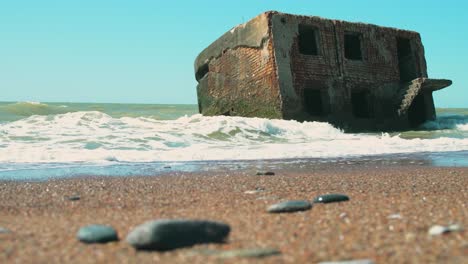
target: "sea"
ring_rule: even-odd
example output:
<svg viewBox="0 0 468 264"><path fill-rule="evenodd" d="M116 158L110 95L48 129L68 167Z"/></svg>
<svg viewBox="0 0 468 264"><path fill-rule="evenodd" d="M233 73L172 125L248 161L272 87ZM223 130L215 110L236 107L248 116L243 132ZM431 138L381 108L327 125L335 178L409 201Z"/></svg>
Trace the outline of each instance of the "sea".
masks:
<svg viewBox="0 0 468 264"><path fill-rule="evenodd" d="M221 116L210 117L199 115L197 105L119 104L91 103L0 102L0 180L45 180L53 178L88 176L147 176L178 172L229 171L243 169L264 169L309 167L313 169L314 164L343 164L361 162L388 163L413 163L434 166L468 166L468 109L437 109L437 119L424 124L416 130L394 133L346 133L328 123Z"/></svg>

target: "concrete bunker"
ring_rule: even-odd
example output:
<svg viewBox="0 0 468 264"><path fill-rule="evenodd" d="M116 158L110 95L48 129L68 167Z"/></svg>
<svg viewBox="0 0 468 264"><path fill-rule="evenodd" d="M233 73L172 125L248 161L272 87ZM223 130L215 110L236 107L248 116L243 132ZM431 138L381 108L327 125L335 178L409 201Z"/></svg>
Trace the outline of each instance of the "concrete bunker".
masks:
<svg viewBox="0 0 468 264"><path fill-rule="evenodd" d="M197 91L200 112L205 115L220 115L225 114L249 117L258 117L284 119L292 119L300 121L328 121L339 127L349 130L400 130L416 128L424 122L435 118L435 112L432 93L451 85L451 80L428 79L424 50L419 33L411 31L360 23L354 23L311 16L300 16L271 11L263 13L249 21L230 30L199 54L195 62L195 76L198 82Z"/></svg>

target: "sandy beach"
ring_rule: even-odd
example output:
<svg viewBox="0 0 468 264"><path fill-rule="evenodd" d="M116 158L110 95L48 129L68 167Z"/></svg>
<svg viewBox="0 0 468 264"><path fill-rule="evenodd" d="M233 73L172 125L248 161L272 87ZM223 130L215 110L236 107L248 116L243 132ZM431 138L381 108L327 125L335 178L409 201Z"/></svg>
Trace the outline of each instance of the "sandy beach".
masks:
<svg viewBox="0 0 468 264"><path fill-rule="evenodd" d="M0 182L0 227L10 231L0 233L0 263L261 263L314 263L334 260L370 259L377 263L468 263L468 243L465 230L431 237L427 231L434 225L457 223L467 228L468 168L444 168L415 165L393 165L389 166L359 165L337 166L330 164L318 166L312 170L275 170L274 176L257 176L255 171L217 171L208 173L168 173L162 176L144 177L84 177L36 182ZM136 251L125 240L126 235L136 226L146 221L161 218L209 219L224 222L231 226L231 232L225 244L208 244L161 253ZM265 212L268 205L287 200L312 200L315 196L329 193L343 193L351 198L347 203L315 204L311 210L296 213L272 214ZM104 224L113 226L118 232L120 241L103 244L84 244L75 239L78 228L90 224ZM247 249L253 248L276 248L283 254L259 259L239 258L223 259L203 254L207 249L218 250ZM79 200L71 201L70 196L77 196Z"/></svg>

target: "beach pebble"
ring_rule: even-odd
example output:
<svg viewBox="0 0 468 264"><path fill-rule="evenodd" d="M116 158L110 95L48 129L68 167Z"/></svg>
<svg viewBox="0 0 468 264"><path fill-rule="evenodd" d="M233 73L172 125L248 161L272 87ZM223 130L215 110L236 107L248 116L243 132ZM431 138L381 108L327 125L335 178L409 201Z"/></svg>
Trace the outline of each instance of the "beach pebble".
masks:
<svg viewBox="0 0 468 264"><path fill-rule="evenodd" d="M349 201L349 197L347 195L341 194L324 194L326 195L321 195L314 198L313 202L316 203L329 203L336 202Z"/></svg>
<svg viewBox="0 0 468 264"><path fill-rule="evenodd" d="M220 222L197 220L190 220L178 219L174 220L164 219L147 222L134 228L128 235L126 239L128 243L137 249L155 250L162 251L191 246L196 244L207 243L220 243L224 241L230 232L230 226Z"/></svg>
<svg viewBox="0 0 468 264"><path fill-rule="evenodd" d="M259 190L249 190L244 192L246 194L257 194L263 192Z"/></svg>
<svg viewBox="0 0 468 264"><path fill-rule="evenodd" d="M372 260L368 259L362 259L358 260L354 260L338 261L320 262L318 263L321 264L372 264L376 263Z"/></svg>
<svg viewBox="0 0 468 264"><path fill-rule="evenodd" d="M251 249L244 249L228 250L222 251L224 250L200 250L196 251L198 252L205 255L215 256L221 258L233 258L237 257L244 258L262 258L276 255L280 255L281 253L279 250L271 248L255 248Z"/></svg>
<svg viewBox="0 0 468 264"><path fill-rule="evenodd" d="M403 219L403 217L399 214L392 214L388 216L387 219Z"/></svg>
<svg viewBox="0 0 468 264"><path fill-rule="evenodd" d="M254 190L250 190L243 192L246 194L257 194L265 191L265 189L260 187L258 187Z"/></svg>
<svg viewBox="0 0 468 264"><path fill-rule="evenodd" d="M255 174L258 176L271 176L275 175L275 173L270 171L262 172L264 171L260 171Z"/></svg>
<svg viewBox="0 0 468 264"><path fill-rule="evenodd" d="M448 226L435 225L430 228L428 232L430 236L431 235L439 235L451 232L454 232L463 230L460 224L453 224Z"/></svg>
<svg viewBox="0 0 468 264"><path fill-rule="evenodd" d="M223 251L218 254L219 257L224 258L232 258L236 257L249 258L262 258L271 256L276 255L280 255L281 253L280 251L276 249L269 248L263 249L259 248L257 249L247 249L233 250Z"/></svg>
<svg viewBox="0 0 468 264"><path fill-rule="evenodd" d="M308 210L312 208L312 204L308 201L302 200L297 200L293 201L287 201L275 204L267 208L268 213L277 213L290 212L303 211Z"/></svg>
<svg viewBox="0 0 468 264"><path fill-rule="evenodd" d="M82 242L87 243L104 243L118 240L118 236L116 231L113 227L104 225L91 225L80 228L80 229L77 234L77 238Z"/></svg>
<svg viewBox="0 0 468 264"><path fill-rule="evenodd" d="M66 197L67 200L72 201L77 201L81 199L82 198L78 195L74 195Z"/></svg>
<svg viewBox="0 0 468 264"><path fill-rule="evenodd" d="M10 233L12 232L8 229L3 227L0 227L0 234L5 234Z"/></svg>

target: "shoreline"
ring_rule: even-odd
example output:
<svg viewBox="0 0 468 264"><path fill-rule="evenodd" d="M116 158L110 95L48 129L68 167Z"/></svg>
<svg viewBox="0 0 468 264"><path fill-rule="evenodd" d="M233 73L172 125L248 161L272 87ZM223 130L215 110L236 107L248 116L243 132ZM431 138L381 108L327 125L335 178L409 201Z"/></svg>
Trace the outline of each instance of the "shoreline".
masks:
<svg viewBox="0 0 468 264"><path fill-rule="evenodd" d="M371 259L377 263L461 263L467 260L467 248L466 231L454 232L440 236L428 236L430 226L457 223L466 228L468 192L468 167L435 167L420 165L400 165L378 166L358 164L323 164L314 168L274 169L274 176L257 176L251 171L218 170L206 173L170 173L161 176L117 177L90 176L34 182L20 181L0 181L0 226L12 232L0 234L0 262L71 263L137 262L146 263L157 261L164 263L220 263L219 257L201 254L205 250L226 250L260 248L276 248L283 254L260 259L222 259L228 263L316 263L322 261L361 259ZM143 222L161 218L209 219L224 222L231 226L231 233L226 243L202 245L162 253L152 252L137 252L124 240L129 231ZM288 214L270 214L265 211L269 205L286 200L312 200L315 196L327 193L342 193L350 196L350 201L331 204L315 204L311 210ZM74 237L79 228L89 224L105 224L113 226L118 232L120 241L101 245L82 244ZM78 201L67 200L71 196L80 196Z"/></svg>
<svg viewBox="0 0 468 264"><path fill-rule="evenodd" d="M322 167L326 168L339 166L349 169L351 165L368 167L411 166L440 167L468 167L468 151L452 151L448 152L428 152L406 153L387 154L341 157L317 158L237 160L178 161L134 162L109 162L105 164L83 163L20 163L16 165L12 163L0 164L0 183L4 181L41 181L79 178L90 175L102 177L127 177L150 176L160 176L176 174L195 174L199 173L210 174L220 171L227 171L244 174L262 170L272 169L282 171L295 171L300 172L309 169L313 170Z"/></svg>

